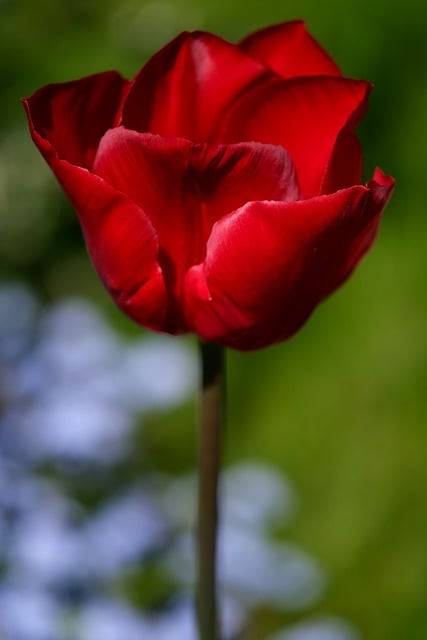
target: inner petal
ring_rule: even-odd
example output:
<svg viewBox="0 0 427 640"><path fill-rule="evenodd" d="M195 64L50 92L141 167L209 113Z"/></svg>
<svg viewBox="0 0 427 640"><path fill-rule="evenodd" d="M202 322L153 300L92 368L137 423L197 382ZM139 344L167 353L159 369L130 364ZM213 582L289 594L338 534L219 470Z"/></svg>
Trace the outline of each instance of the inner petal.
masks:
<svg viewBox="0 0 427 640"><path fill-rule="evenodd" d="M168 44L151 58L135 78L124 106L122 124L128 128L143 132L149 132L167 136L182 136L198 142L211 140L224 111L242 92L271 73L266 67L251 56L247 55L236 46L212 34L201 32L184 32Z"/></svg>
<svg viewBox="0 0 427 640"><path fill-rule="evenodd" d="M303 198L309 198L321 193L325 172L331 162L328 182L339 188L349 186L352 180L359 183L360 153L355 144L348 144L348 138L354 136L354 131L366 107L370 86L367 82L320 76L297 78L284 81L275 79L258 85L241 96L232 106L223 122L223 129L220 133L221 140L231 143L242 140L254 140L264 143L281 144L290 154L295 164Z"/></svg>
<svg viewBox="0 0 427 640"><path fill-rule="evenodd" d="M150 219L158 233L160 249L159 260L170 292L176 299L180 295L185 275L190 267L203 261L206 251L206 243L215 222L246 203L255 200L274 200L285 201L298 199L298 190L292 161L282 147L257 143L242 143L227 145L194 144L188 140L176 138L165 138L151 134L143 134L120 127L107 132L100 143L93 170L117 189L127 195L139 205Z"/></svg>

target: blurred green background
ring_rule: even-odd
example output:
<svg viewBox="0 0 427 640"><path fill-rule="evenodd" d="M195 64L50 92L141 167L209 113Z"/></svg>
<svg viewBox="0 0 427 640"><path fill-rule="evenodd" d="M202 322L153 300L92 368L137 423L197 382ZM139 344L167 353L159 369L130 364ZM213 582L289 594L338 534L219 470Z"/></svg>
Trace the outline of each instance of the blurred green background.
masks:
<svg viewBox="0 0 427 640"><path fill-rule="evenodd" d="M47 301L71 294L84 295L96 302L122 331L134 335L140 331L116 311L91 270L74 214L29 140L19 99L46 83L71 79L113 67L131 77L150 54L182 29L203 28L235 41L250 30L286 19L305 18L312 32L331 53L347 75L369 79L376 85L361 133L365 152L367 178L376 164L397 178L397 188L376 246L347 285L320 307L302 332L290 342L252 354L230 353L230 414L227 435L226 462L249 458L271 462L288 473L297 487L301 502L300 514L285 534L319 559L330 575L330 588L315 612L337 614L356 624L365 640L424 640L427 636L427 341L426 337L427 221L424 189L427 155L427 5L417 0L392 5L385 0L333 1L319 4L318 0L203 0L105 0L101 2L77 0L0 0L1 113L0 132L0 277L30 282ZM153 463L161 470L182 471L194 465L194 404L150 420L148 440ZM270 613L259 618L258 640L279 622Z"/></svg>

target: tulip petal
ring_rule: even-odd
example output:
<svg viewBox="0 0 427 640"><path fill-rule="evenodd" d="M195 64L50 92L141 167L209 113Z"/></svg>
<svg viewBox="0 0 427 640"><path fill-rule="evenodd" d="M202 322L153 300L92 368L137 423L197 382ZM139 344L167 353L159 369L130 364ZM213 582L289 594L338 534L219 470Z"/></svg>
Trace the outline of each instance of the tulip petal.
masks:
<svg viewBox="0 0 427 640"><path fill-rule="evenodd" d="M25 101L31 114L33 125L40 135L51 144L60 158L82 167L91 168L99 141L106 130L113 126L119 115L121 103L130 83L114 71L92 75L75 81L48 85L40 89Z"/></svg>
<svg viewBox="0 0 427 640"><path fill-rule="evenodd" d="M151 223L141 208L98 176L81 167L60 158L50 142L42 136L44 131L38 131L32 117L32 101L24 101L32 137L35 143L51 168L76 209L93 263L102 281L118 305L129 315L140 323L155 329L167 330L167 306L163 276L157 261L158 247L157 235Z"/></svg>
<svg viewBox="0 0 427 640"><path fill-rule="evenodd" d="M321 193L321 186L338 138L342 130L352 131L365 107L370 88L369 83L341 78L317 77L286 80L269 80L258 85L243 95L230 109L220 134L225 142L235 142L241 140L253 140L265 143L282 144L291 156L295 165L303 197L311 197ZM345 160L351 168L355 165L355 160L351 157ZM346 172L353 175L354 168Z"/></svg>
<svg viewBox="0 0 427 640"><path fill-rule="evenodd" d="M329 194L337 191L360 183L362 178L363 166L361 145L352 125L343 127L337 137L322 180L320 190L320 194Z"/></svg>
<svg viewBox="0 0 427 640"><path fill-rule="evenodd" d="M367 187L357 186L332 194L296 202L251 202L214 225L208 244L206 260L189 271L186 283L187 316L195 331L205 339L215 341L242 350L255 349L291 337L308 318L317 304L343 282L372 243L379 223L382 211L392 191L393 180L377 172Z"/></svg>
<svg viewBox="0 0 427 640"><path fill-rule="evenodd" d="M120 127L107 132L100 144L93 170L119 191L125 193L146 212L157 232L160 245L160 261L171 295L179 296L182 283L188 268L204 259L207 240L213 225L220 218L251 200L258 199L290 200L299 197L292 163L282 147L252 143L243 143L226 146L222 145L194 144L187 140L140 133Z"/></svg>
<svg viewBox="0 0 427 640"><path fill-rule="evenodd" d="M355 130L363 116L367 105L367 100L362 100L356 107L340 131L337 136L324 174L322 180L320 192L323 194L333 193L338 190L346 188L360 183L362 176L363 167L361 146Z"/></svg>
<svg viewBox="0 0 427 640"><path fill-rule="evenodd" d="M390 199L394 190L395 182L394 178L383 173L381 169L377 167L374 172L373 178L368 182L369 195L367 203L367 217L371 217L371 222L364 228L359 236L355 238L351 252L348 257L348 261L345 269L349 274L371 246L375 239L378 231L382 212Z"/></svg>
<svg viewBox="0 0 427 640"><path fill-rule="evenodd" d="M240 43L241 49L254 57L283 77L288 78L300 76L315 76L319 75L340 76L341 72L333 60L306 29L305 23L299 20L274 25L254 32L245 37Z"/></svg>
<svg viewBox="0 0 427 640"><path fill-rule="evenodd" d="M167 45L149 60L135 79L124 106L122 123L125 127L142 132L149 132L167 136L188 138L196 142L205 142L213 139L214 132L225 108L243 91L268 73L264 66L251 57L246 55L236 46L208 33L198 32L184 32Z"/></svg>

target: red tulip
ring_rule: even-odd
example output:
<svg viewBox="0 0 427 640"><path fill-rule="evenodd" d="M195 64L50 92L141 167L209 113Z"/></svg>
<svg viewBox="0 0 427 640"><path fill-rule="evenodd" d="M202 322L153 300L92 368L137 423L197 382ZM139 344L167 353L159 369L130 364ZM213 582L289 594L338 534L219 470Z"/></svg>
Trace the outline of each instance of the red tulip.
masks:
<svg viewBox="0 0 427 640"><path fill-rule="evenodd" d="M243 350L255 349L287 338L300 328L320 301L344 281L373 242L384 207L391 194L394 182L377 168L371 181L361 185L361 152L355 129L366 107L370 84L343 78L334 62L307 32L302 22L291 22L257 31L235 46L209 33L183 33L151 58L131 83L112 71L71 82L45 86L25 101L32 137L77 210L90 255L102 281L120 308L139 323L152 329L174 333L193 331L204 339Z"/></svg>

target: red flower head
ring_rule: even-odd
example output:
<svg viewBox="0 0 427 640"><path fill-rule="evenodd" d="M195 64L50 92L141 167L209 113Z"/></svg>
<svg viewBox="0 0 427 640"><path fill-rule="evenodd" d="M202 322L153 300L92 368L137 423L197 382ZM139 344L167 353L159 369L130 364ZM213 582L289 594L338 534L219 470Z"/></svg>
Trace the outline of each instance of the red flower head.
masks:
<svg viewBox="0 0 427 640"><path fill-rule="evenodd" d="M177 333L193 331L203 338L246 351L289 338L306 320L318 303L346 279L375 238L382 211L393 189L393 180L377 169L371 182L361 184L361 152L355 129L366 106L370 85L342 77L336 65L305 29L303 22L290 22L255 32L236 46L208 33L183 33L152 57L131 83L115 72L100 73L77 81L46 86L24 101L33 139L76 208L89 251L99 276L120 308L139 323L155 330Z"/></svg>

